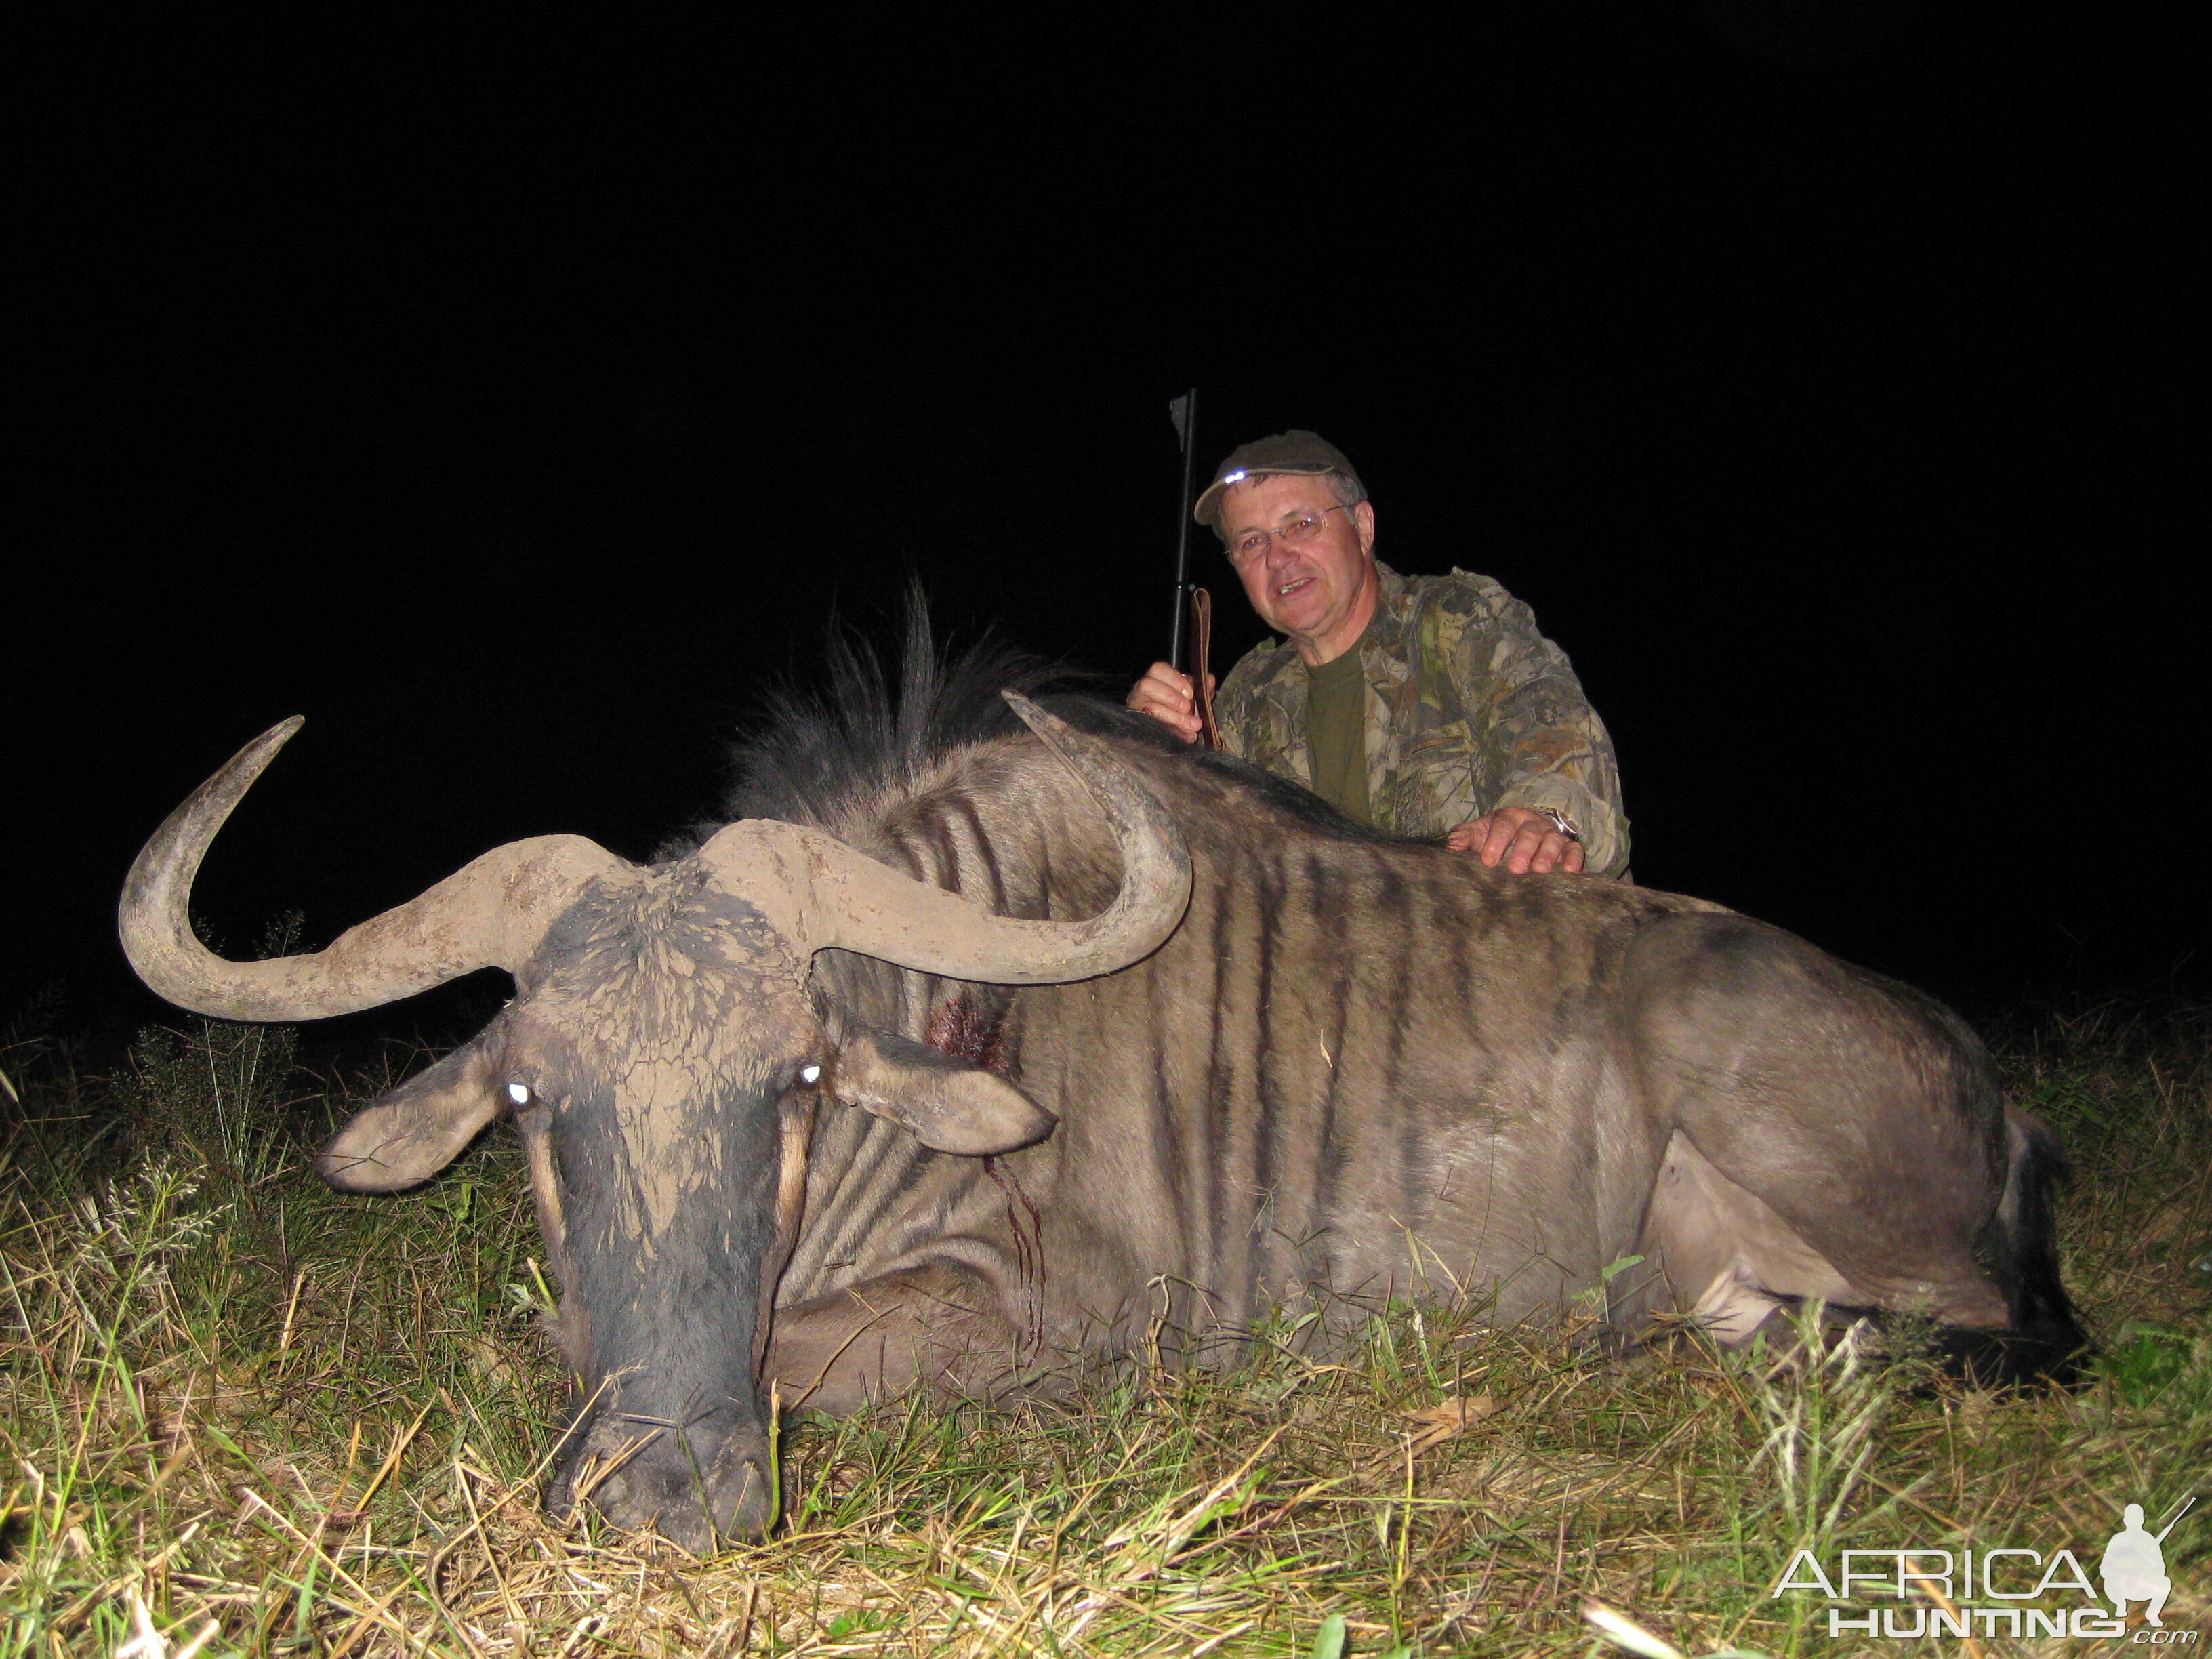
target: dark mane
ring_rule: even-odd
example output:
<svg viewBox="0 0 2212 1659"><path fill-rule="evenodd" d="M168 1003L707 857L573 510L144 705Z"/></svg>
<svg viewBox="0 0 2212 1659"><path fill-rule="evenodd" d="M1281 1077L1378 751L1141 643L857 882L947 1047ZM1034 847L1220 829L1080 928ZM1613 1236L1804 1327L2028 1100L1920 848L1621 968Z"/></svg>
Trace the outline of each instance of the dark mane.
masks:
<svg viewBox="0 0 2212 1659"><path fill-rule="evenodd" d="M1067 685L1068 670L988 636L958 654L940 654L925 609L916 595L908 601L903 638L894 654L848 631L834 632L823 647L820 678L808 684L788 681L764 695L731 752L736 778L723 802L726 818L757 817L817 824L830 823L859 799L913 781L955 749L1022 729L1000 693L1007 687L1033 697Z"/></svg>
<svg viewBox="0 0 2212 1659"><path fill-rule="evenodd" d="M1233 780L1310 830L1349 840L1401 840L1347 818L1305 788L1228 755L1193 750L1153 720L1092 690L1102 680L988 636L957 653L941 653L919 595L909 600L902 639L895 654L849 631L833 634L823 652L822 678L812 685L786 682L764 696L732 750L735 780L723 801L726 819L767 818L829 827L865 798L915 781L955 750L1022 730L1000 692L1008 688L1031 697L1077 728L1189 758L1195 768Z"/></svg>

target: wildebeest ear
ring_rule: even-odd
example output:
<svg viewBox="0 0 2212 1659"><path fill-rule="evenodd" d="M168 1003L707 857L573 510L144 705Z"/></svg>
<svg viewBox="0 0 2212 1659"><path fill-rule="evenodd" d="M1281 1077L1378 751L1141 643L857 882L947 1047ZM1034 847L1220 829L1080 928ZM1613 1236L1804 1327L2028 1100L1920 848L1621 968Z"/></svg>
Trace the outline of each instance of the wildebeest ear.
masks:
<svg viewBox="0 0 2212 1659"><path fill-rule="evenodd" d="M498 1112L501 1097L481 1038L451 1054L355 1115L315 1159L316 1170L334 1188L356 1192L390 1192L425 1181L448 1164Z"/></svg>
<svg viewBox="0 0 2212 1659"><path fill-rule="evenodd" d="M892 1033L863 1030L845 1042L830 1076L831 1097L900 1124L933 1150L966 1155L984 1155L1008 1152L1041 1139L1055 1127L1058 1121L1004 1078Z"/></svg>

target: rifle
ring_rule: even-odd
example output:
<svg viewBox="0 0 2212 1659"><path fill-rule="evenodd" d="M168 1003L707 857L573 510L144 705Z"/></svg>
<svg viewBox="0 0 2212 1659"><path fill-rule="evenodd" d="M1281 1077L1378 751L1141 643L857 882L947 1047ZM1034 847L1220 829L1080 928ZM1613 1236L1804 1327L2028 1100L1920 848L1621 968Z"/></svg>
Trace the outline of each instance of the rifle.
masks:
<svg viewBox="0 0 2212 1659"><path fill-rule="evenodd" d="M1175 598L1169 665L1190 674L1201 723L1201 745L1211 750L1220 746L1211 693L1207 688L1211 624L1211 594L1190 583L1188 570L1192 500L1195 475L1197 388L1170 402L1170 416L1181 441L1182 458L1182 481L1178 503ZM1193 662L1186 669L1184 660L1186 598L1193 619Z"/></svg>

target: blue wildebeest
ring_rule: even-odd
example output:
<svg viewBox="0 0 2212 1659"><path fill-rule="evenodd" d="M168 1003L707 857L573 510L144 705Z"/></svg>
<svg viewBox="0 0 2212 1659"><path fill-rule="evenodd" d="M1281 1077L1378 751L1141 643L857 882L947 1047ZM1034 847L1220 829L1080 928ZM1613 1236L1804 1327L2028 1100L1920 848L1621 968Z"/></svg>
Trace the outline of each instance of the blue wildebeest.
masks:
<svg viewBox="0 0 2212 1659"><path fill-rule="evenodd" d="M1592 877L1513 877L1437 846L1383 839L1242 763L1191 753L1096 705L1061 704L1079 731L1015 698L1025 731L993 695L1005 665L907 665L902 697L851 656L833 693L756 739L738 820L647 867L564 836L507 845L314 954L234 964L200 946L186 917L191 880L214 833L297 721L253 742L171 817L133 866L120 911L126 950L148 983L180 1005L231 1019L308 1019L382 1004L489 964L511 971L517 994L479 1036L355 1115L319 1159L336 1186L383 1192L427 1180L497 1116L514 1121L563 1304L554 1333L580 1386L550 1493L699 1548L773 1522L764 1404L769 1391L834 1412L921 1383L1000 1398L1080 1356L1194 1357L1287 1304L1357 1311L1397 1295L1485 1296L1510 1321L1593 1293L1623 1334L1666 1312L1741 1342L1796 1298L1928 1316L2014 1374L2062 1364L2080 1341L2052 1258L2045 1194L2056 1155L2041 1128L2006 1108L1977 1040L1937 1004L1717 906Z"/></svg>

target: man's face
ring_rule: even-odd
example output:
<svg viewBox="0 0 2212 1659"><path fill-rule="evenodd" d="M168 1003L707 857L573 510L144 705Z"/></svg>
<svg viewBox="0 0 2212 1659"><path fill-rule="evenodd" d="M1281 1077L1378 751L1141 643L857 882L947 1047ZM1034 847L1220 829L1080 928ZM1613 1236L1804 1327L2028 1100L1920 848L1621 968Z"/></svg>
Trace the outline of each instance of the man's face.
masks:
<svg viewBox="0 0 2212 1659"><path fill-rule="evenodd" d="M1379 586L1373 563L1374 516L1368 502L1340 507L1323 478L1300 475L1275 475L1233 486L1221 496L1221 522L1242 585L1255 611L1270 627L1286 635L1309 665L1333 660L1355 644L1372 614ZM1272 536L1264 554L1248 561L1233 558L1237 541L1257 530L1273 532L1303 515L1327 511L1321 531L1295 544Z"/></svg>

